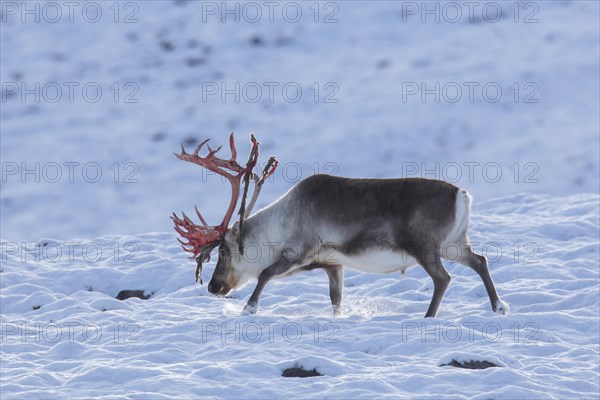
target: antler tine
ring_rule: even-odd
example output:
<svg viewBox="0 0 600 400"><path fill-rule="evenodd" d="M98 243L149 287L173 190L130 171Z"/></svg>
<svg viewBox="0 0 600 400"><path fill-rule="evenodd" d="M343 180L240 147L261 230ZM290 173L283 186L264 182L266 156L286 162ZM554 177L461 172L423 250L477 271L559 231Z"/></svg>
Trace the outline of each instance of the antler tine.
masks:
<svg viewBox="0 0 600 400"><path fill-rule="evenodd" d="M211 145L207 145L209 150L209 153L206 158L209 159L213 157L222 147L223 146L220 146L214 150L209 146Z"/></svg>
<svg viewBox="0 0 600 400"><path fill-rule="evenodd" d="M176 224L174 227L174 228L181 236L185 237L188 233L189 232L185 231Z"/></svg>
<svg viewBox="0 0 600 400"><path fill-rule="evenodd" d="M204 226L208 226L207 222L205 220L202 216L200 212L196 206L194 206L196 212L198 217L199 217L200 221L202 222Z"/></svg>
<svg viewBox="0 0 600 400"><path fill-rule="evenodd" d="M271 156L268 161L264 169L263 170L263 176L261 179L264 181L274 173L279 163L279 161L275 156Z"/></svg>
<svg viewBox="0 0 600 400"><path fill-rule="evenodd" d="M242 175L245 171L244 167L238 164L234 157L230 159L221 159L214 155L221 150L222 146L213 149L208 143L209 140L205 140L200 143L192 154L187 153L182 144L182 149L180 154L174 154L181 160L193 163L209 170L217 174L225 177L230 181ZM209 151L205 157L200 156L199 154L202 148L206 143ZM233 144L233 155L236 156L235 144Z"/></svg>
<svg viewBox="0 0 600 400"><path fill-rule="evenodd" d="M188 246L190 245L189 241L187 242L183 242L181 239L177 238L176 238L178 241L182 246L182 247L184 246ZM184 248L184 250L188 251L187 250L187 249Z"/></svg>
<svg viewBox="0 0 600 400"><path fill-rule="evenodd" d="M181 244L189 247L184 247L184 251L192 253L196 256L202 252L207 246L213 245L219 241L221 236L223 233L219 227L206 226L200 226L193 223L189 217L182 212L184 219L180 219L174 212L171 218L174 222L174 228L182 238L189 240L186 243L178 239Z"/></svg>
<svg viewBox="0 0 600 400"><path fill-rule="evenodd" d="M198 145L193 154L196 156L198 156L201 149L210 139L206 139Z"/></svg>
<svg viewBox="0 0 600 400"><path fill-rule="evenodd" d="M255 186L253 194L249 203L246 209L246 212L249 216L255 204L262 187L266 179L270 177L275 171L279 163L275 156L271 156L268 161L263 170L262 177L261 175L260 179L255 178Z"/></svg>
<svg viewBox="0 0 600 400"><path fill-rule="evenodd" d="M182 159L183 156L187 154L185 151L185 149L182 143L181 144L181 153L178 154L178 153L173 152L173 153L177 158Z"/></svg>
<svg viewBox="0 0 600 400"><path fill-rule="evenodd" d="M172 216L169 217L175 222L175 223L180 225L183 224L183 221L177 217L177 216L174 212Z"/></svg>
<svg viewBox="0 0 600 400"><path fill-rule="evenodd" d="M188 237L190 236L192 227L196 226L195 224L191 223L187 223L175 216L170 218L174 221L174 228L181 236L189 239Z"/></svg>
<svg viewBox="0 0 600 400"><path fill-rule="evenodd" d="M251 163L252 165L252 169L256 163L258 159L260 142L259 143L252 132L250 135L250 140L252 144L252 148L251 151L247 165L247 168Z"/></svg>
<svg viewBox="0 0 600 400"><path fill-rule="evenodd" d="M181 239L177 238L176 238L180 244L182 248L185 252L194 253L195 253L193 244L188 241L189 242L183 242Z"/></svg>
<svg viewBox="0 0 600 400"><path fill-rule="evenodd" d="M230 141L229 139L231 154L231 158L229 159L235 161L237 158L237 151L235 145L234 139L234 135L233 131L230 135Z"/></svg>
<svg viewBox="0 0 600 400"><path fill-rule="evenodd" d="M182 214L185 222L189 224L193 224L193 223L189 217L182 211Z"/></svg>

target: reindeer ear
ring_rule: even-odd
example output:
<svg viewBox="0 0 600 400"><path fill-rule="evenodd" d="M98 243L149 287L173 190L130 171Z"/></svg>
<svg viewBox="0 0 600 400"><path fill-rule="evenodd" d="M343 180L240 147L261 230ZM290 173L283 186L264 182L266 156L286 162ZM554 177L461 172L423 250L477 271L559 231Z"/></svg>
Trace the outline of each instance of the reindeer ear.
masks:
<svg viewBox="0 0 600 400"><path fill-rule="evenodd" d="M240 236L239 221L236 221L232 227L231 230L231 236L234 242L237 243L240 241Z"/></svg>

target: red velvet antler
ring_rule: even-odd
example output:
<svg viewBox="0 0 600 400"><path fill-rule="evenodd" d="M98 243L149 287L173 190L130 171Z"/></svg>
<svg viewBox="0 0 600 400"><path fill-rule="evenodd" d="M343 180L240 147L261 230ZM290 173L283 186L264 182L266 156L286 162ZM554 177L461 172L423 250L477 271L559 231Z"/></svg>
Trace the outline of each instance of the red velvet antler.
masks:
<svg viewBox="0 0 600 400"><path fill-rule="evenodd" d="M251 173L258 159L258 151L259 143L252 134L251 138L252 148L247 166L243 167L236 162L237 152L235 146L234 137L232 132L230 139L231 158L227 160L216 157L216 153L220 150L222 145L213 150L207 143L209 139L200 143L192 154L187 154L182 144L181 154L175 154L179 159L199 165L226 178L231 183L232 193L230 203L227 211L221 223L216 226L209 226L196 207L195 210L203 226L196 225L183 213L183 220L173 213L172 218L175 224L175 229L188 243L179 240L185 252L193 253L195 258L201 253L202 248L221 239L227 230L238 200L242 176L246 173ZM200 157L199 152L206 143L209 151L207 157Z"/></svg>
<svg viewBox="0 0 600 400"><path fill-rule="evenodd" d="M248 161L244 168L236 162L237 154L233 133L230 138L231 158L227 160L218 158L214 155L220 150L221 146L213 150L207 143L208 139L200 143L192 154L187 154L182 144L182 150L180 154L175 154L179 159L199 165L217 174L225 177L231 183L232 193L230 203L222 222L216 226L209 226L197 208L195 210L203 226L195 224L182 211L183 219L179 218L174 212L171 217L175 225L175 229L187 242L178 239L184 251L191 253L197 259L198 265L196 273L196 280L201 270L201 263L210 258L210 251L220 243L228 229L229 224L239 198L241 181L244 176L253 178L256 184L249 210L250 211L265 179L273 173L277 165L277 160L272 156L260 179L252 171L258 160L260 144L252 134L250 138L252 146ZM206 143L209 152L206 157L200 157L199 152ZM241 221L243 222L245 203L245 195L240 211Z"/></svg>

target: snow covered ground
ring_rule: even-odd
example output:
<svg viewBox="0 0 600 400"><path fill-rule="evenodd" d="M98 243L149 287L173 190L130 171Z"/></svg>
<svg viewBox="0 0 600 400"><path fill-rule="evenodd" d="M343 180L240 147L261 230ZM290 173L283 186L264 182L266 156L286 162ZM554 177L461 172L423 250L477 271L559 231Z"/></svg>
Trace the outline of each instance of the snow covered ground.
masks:
<svg viewBox="0 0 600 400"><path fill-rule="evenodd" d="M492 312L481 280L465 266L446 264L454 278L436 319L423 319L433 288L422 268L411 269L403 279L396 275L369 275L347 270L343 317L332 318L326 274L316 271L269 283L261 300L261 308L256 316L240 316L243 303L253 289L250 284L229 299L215 298L194 282L193 267L167 233L99 237L95 240L105 251L98 261L74 253L73 259L34 262L30 252L22 262L20 254L8 255L2 271L2 398L127 398L136 399L208 397L249 398L333 398L414 397L502 399L547 398L596 398L598 393L599 328L598 277L598 195L580 195L558 198L541 195L517 195L479 203L475 210L472 239L492 261L492 272L502 299L510 303L512 313L503 317ZM487 360L501 366L477 371L437 365L453 360ZM301 379L280 377L283 369L295 366L316 370L325 376ZM126 263L114 258L115 243L136 243L140 249ZM152 298L120 301L113 298L123 289L144 289ZM47 260L57 252L47 244ZM205 279L212 273L213 263L205 268Z"/></svg>
<svg viewBox="0 0 600 400"><path fill-rule="evenodd" d="M415 2L211 2L167 0L128 2L0 2L1 99L0 288L0 398L32 398L317 397L324 398L422 397L451 398L597 398L600 390L599 215L600 190L599 5L597 1ZM212 223L221 220L229 186L172 156L182 141L189 148L206 136L223 145L230 131L235 131L242 160L248 149L247 136L252 130L262 142L263 157L274 153L282 161L277 173L263 190L258 207L276 199L302 178L318 172L360 177L422 176L448 180L469 190L475 197L471 235L477 251L487 255L500 296L512 306L509 316L492 314L482 283L470 269L447 263L453 278L436 319L423 319L433 286L422 268L410 269L405 277L346 272L343 317L331 317L326 276L319 270L268 284L257 316L239 315L252 289L250 284L226 299L216 299L193 280L193 265L180 249L169 216L172 211L191 211L196 203ZM501 366L478 371L439 366L452 361L487 360ZM316 370L324 376L303 379L281 377L282 370L295 366ZM145 290L150 299L114 299L124 289ZM208 264L203 272L206 282L215 264Z"/></svg>

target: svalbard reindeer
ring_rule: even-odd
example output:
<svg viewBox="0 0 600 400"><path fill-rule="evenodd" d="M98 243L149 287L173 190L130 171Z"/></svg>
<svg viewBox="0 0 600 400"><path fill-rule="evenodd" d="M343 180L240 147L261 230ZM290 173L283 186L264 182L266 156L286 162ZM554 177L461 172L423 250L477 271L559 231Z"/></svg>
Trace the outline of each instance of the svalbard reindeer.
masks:
<svg viewBox="0 0 600 400"><path fill-rule="evenodd" d="M202 263L208 261L212 250L219 245L219 257L208 289L212 294L223 296L252 279L259 280L244 309L247 313L257 312L259 298L265 286L272 278L286 276L296 272L320 268L325 270L329 278L329 290L334 313L339 314L342 297L343 266L369 273L404 272L407 268L420 264L432 278L434 285L433 296L425 317L435 317L451 278L440 259L445 258L472 268L482 279L494 311L505 315L509 308L499 298L489 271L486 257L473 253L467 235L472 198L466 191L443 181L424 179L356 179L322 175L314 175L298 183L277 201L254 214L250 215L264 181L274 172L278 162L272 156L260 176L253 172L259 153L259 142L251 135L252 149L245 167L236 162L236 150L232 133L230 137L231 158L227 160L215 157L220 148L213 150L208 146L208 155L202 158L199 153L206 141L202 142L191 155L183 147L177 158L199 165L228 179L232 188L232 197L223 221L217 226L209 226L196 208L197 214L203 225L195 225L184 213L182 220L173 214L175 229L187 242L180 241L185 251L192 253L197 262L196 279L201 278ZM228 225L236 207L242 181L244 186L239 214L241 219L232 226ZM253 195L246 207L246 198L250 179L255 183Z"/></svg>

